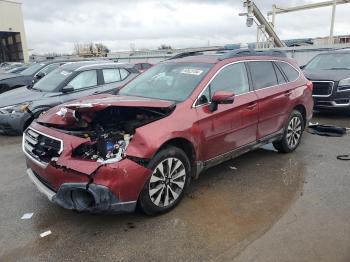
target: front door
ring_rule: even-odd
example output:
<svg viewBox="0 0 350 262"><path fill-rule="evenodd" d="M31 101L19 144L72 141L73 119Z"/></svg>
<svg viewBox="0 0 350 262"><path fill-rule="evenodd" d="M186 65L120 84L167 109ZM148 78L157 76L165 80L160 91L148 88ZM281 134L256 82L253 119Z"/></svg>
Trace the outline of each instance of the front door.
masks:
<svg viewBox="0 0 350 262"><path fill-rule="evenodd" d="M257 98L255 93L251 92L247 75L246 67L244 62L237 62L239 63L230 64L224 67L215 77L210 83L199 98L196 107L198 118L198 124L201 134L202 156L203 160L207 160L235 149L252 142L256 141L256 135L258 119L258 115ZM234 92L235 96L235 101L231 104L220 104L215 112L211 112L209 109L210 100L214 93L220 90Z"/></svg>

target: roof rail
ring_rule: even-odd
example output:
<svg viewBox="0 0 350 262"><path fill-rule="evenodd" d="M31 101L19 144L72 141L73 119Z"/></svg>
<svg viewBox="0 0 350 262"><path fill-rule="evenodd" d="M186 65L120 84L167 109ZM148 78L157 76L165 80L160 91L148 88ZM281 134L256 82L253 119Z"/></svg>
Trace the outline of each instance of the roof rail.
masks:
<svg viewBox="0 0 350 262"><path fill-rule="evenodd" d="M244 49L237 49L225 54L218 59L221 60L237 57L246 56L276 56L287 57L287 55L285 51L273 49L264 50Z"/></svg>
<svg viewBox="0 0 350 262"><path fill-rule="evenodd" d="M224 51L227 49L221 48L212 49L207 49L194 51L190 51L177 54L165 60L169 60L182 58L186 57L199 55L203 55L203 52L217 51L218 52Z"/></svg>

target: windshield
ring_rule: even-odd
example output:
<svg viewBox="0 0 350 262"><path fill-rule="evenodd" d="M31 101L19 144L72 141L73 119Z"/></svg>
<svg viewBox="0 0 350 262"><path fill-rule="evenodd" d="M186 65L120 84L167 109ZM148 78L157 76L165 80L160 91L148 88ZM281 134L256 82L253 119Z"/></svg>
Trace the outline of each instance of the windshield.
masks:
<svg viewBox="0 0 350 262"><path fill-rule="evenodd" d="M323 70L342 69L349 69L350 71L350 53L348 54L344 53L334 54L335 53L331 54L319 55L312 59L305 67L305 69L319 69Z"/></svg>
<svg viewBox="0 0 350 262"><path fill-rule="evenodd" d="M35 74L36 72L42 68L45 64L41 63L35 63L31 65L26 69L19 73L22 75L23 75L27 76Z"/></svg>
<svg viewBox="0 0 350 262"><path fill-rule="evenodd" d="M69 77L72 72L64 69L59 68L54 70L41 79L36 83L34 84L33 89L35 90L39 90L45 92L52 92L64 81Z"/></svg>
<svg viewBox="0 0 350 262"><path fill-rule="evenodd" d="M212 66L211 64L197 63L162 63L151 68L132 81L120 90L119 94L131 96L135 96L158 99L180 102L185 100L193 91L208 72Z"/></svg>

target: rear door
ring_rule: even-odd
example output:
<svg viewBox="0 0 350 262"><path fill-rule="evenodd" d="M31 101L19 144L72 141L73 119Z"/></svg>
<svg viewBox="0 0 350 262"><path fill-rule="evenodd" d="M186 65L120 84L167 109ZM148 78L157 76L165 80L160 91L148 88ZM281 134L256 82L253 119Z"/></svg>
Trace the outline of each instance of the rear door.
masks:
<svg viewBox="0 0 350 262"><path fill-rule="evenodd" d="M203 158L207 160L215 157L247 144L256 140L256 136L258 117L257 97L254 92L251 92L246 67L243 61L238 63L230 64L221 69L204 90L197 100L196 107L198 118L198 123L202 136ZM235 93L235 100L233 104L219 104L217 110L213 112L209 111L209 106L211 98L215 92L220 90L225 91L230 91Z"/></svg>
<svg viewBox="0 0 350 262"><path fill-rule="evenodd" d="M290 88L285 84L286 80L280 69L271 61L252 61L248 62L251 76L255 92L258 98L259 115L259 119L257 137L259 139L275 133L279 131L284 127L286 116L289 110L289 97L291 94Z"/></svg>
<svg viewBox="0 0 350 262"><path fill-rule="evenodd" d="M112 93L125 84L132 78L128 77L131 75L126 69L122 68L108 68L104 69L101 69L101 72L103 84L96 89L95 94L102 93Z"/></svg>

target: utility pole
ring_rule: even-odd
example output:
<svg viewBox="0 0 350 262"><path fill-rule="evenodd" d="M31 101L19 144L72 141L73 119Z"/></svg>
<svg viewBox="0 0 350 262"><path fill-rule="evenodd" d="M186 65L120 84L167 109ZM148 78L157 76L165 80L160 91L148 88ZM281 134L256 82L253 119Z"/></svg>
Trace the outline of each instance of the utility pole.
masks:
<svg viewBox="0 0 350 262"><path fill-rule="evenodd" d="M272 6L272 25L275 29L275 22L276 10L276 6L274 3Z"/></svg>
<svg viewBox="0 0 350 262"><path fill-rule="evenodd" d="M329 40L329 44L333 44L334 42L333 34L334 30L335 16L336 7L337 1L335 0L333 0L332 13L331 24L330 31Z"/></svg>

